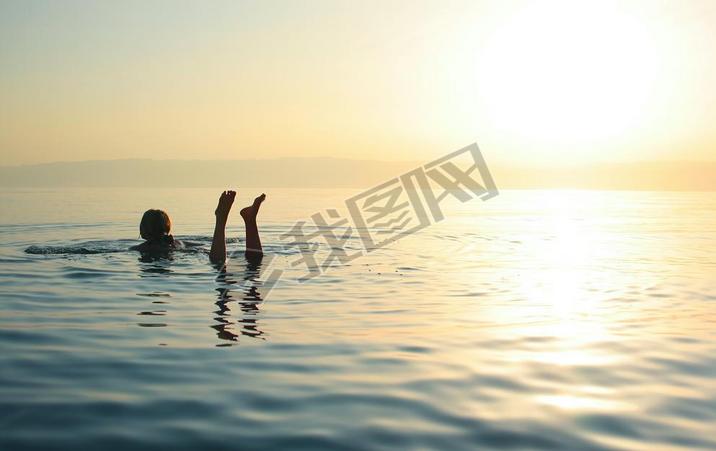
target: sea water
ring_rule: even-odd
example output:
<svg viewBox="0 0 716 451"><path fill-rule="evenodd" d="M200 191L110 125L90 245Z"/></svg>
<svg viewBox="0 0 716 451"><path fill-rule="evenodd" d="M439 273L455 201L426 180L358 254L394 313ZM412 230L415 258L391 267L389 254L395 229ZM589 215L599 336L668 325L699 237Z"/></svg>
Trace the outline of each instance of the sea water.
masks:
<svg viewBox="0 0 716 451"><path fill-rule="evenodd" d="M0 449L345 449L715 449L716 437L716 193L553 191L506 191L487 201L445 204L445 220L344 263L335 262L315 277L300 281L306 265L294 264L301 255L280 245L279 236L320 210L339 208L358 190L272 190L240 189L228 226L230 261L224 271L209 264L207 253L213 228L213 212L220 189L11 189L0 194ZM172 216L175 236L199 244L199 248L156 258L126 250L138 241L138 223L143 210L162 207ZM263 191L269 195L258 216L266 258L283 265L282 279L269 291L265 283L267 265L248 264L242 257L243 227L237 210ZM361 241L354 236L345 243L348 250L360 251ZM320 236L306 241L325 248Z"/></svg>

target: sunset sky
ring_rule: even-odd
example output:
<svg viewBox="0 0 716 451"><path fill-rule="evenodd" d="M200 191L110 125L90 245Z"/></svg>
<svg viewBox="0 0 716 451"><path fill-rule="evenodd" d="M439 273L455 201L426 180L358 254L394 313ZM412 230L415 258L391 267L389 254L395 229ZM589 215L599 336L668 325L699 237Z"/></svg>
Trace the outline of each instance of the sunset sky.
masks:
<svg viewBox="0 0 716 451"><path fill-rule="evenodd" d="M165 159L232 159L293 156L312 156L423 161L477 141L493 163L530 165L679 160L716 161L716 1L476 2L223 1L201 2L161 1L0 1L0 165L96 159L144 158Z"/></svg>

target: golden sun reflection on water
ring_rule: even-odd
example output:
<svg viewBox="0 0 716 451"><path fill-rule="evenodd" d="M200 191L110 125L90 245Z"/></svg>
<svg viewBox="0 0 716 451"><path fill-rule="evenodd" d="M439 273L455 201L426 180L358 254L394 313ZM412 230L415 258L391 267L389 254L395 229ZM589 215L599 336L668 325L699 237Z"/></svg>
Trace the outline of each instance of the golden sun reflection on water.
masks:
<svg viewBox="0 0 716 451"><path fill-rule="evenodd" d="M629 354L624 352L620 342L631 334L622 325L639 321L641 311L620 300L631 292L639 292L658 283L653 271L642 271L654 263L634 261L631 255L649 255L655 251L647 247L660 244L635 236L623 236L624 225L613 220L614 209L626 209L621 221L630 221L627 205L615 205L612 193L591 193L567 191L553 191L530 195L535 213L518 219L522 225L513 230L508 227L495 233L495 244L464 258L481 267L498 251L505 255L507 242L513 246L508 259L494 259L491 277L497 272L502 285L509 285L509 291L496 288L489 302L474 302L469 316L483 326L492 326L475 333L501 338L512 344L498 350L478 349L468 358L461 354L460 359L481 367L487 363L494 364L494 373L512 377L517 373L527 380L529 371L551 371L568 379L593 368L606 372L629 365ZM624 399L623 394L597 382L588 385L557 382L532 387L532 396L515 405L509 403L501 407L515 410L515 416L524 410L525 403L568 411L603 412L630 411L636 408L632 400ZM472 270L454 276L472 287L472 292L484 291L485 279L476 276Z"/></svg>
<svg viewBox="0 0 716 451"><path fill-rule="evenodd" d="M538 403L566 410L603 410L607 411L626 410L632 407L628 404L613 400L607 400L595 397L586 396L564 395L560 395L550 396L546 395L544 396L537 396L535 399Z"/></svg>

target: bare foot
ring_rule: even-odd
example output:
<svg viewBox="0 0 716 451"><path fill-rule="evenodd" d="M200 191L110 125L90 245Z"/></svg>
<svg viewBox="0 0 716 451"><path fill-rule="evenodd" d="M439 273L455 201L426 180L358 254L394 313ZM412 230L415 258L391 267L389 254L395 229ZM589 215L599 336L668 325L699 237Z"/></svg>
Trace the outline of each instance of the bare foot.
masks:
<svg viewBox="0 0 716 451"><path fill-rule="evenodd" d="M240 210L240 214L244 219L246 221L255 221L260 207L263 201L265 200L266 196L265 194L261 194L260 196L256 197L252 205L244 208Z"/></svg>
<svg viewBox="0 0 716 451"><path fill-rule="evenodd" d="M221 220L226 221L234 201L236 195L236 191L225 191L221 194L215 213L217 219Z"/></svg>

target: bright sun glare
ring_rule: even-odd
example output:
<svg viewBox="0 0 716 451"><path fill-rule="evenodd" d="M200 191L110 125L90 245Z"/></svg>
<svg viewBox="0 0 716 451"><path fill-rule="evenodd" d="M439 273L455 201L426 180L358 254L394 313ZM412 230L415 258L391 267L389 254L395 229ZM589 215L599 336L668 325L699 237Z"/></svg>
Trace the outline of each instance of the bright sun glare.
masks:
<svg viewBox="0 0 716 451"><path fill-rule="evenodd" d="M580 2L540 3L516 15L493 34L484 51L481 67L480 96L496 126L515 135L516 139L559 146L568 146L570 151L590 152L584 144L593 144L617 138L628 130L643 126L650 98L656 88L659 61L655 45L643 23L607 3L585 4Z"/></svg>

